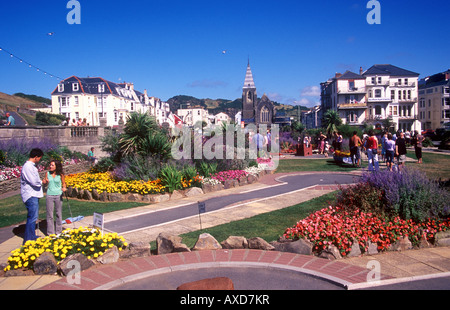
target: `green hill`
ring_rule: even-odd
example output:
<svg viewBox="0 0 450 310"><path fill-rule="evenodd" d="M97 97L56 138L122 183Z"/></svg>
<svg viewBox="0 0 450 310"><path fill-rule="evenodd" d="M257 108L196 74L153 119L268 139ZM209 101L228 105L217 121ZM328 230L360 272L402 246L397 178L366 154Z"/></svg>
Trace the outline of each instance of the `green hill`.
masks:
<svg viewBox="0 0 450 310"><path fill-rule="evenodd" d="M170 104L170 108L173 113L176 113L178 109L185 108L202 108L207 109L210 114L216 114L222 112L232 111L239 112L242 108L242 99L240 98L234 100L222 99L200 99L190 96L182 95L178 95L171 98L166 101ZM308 110L308 108L304 106L299 107L286 104L281 104L277 102L273 102L276 108L277 113L283 114L287 116L292 116L296 117L298 114L298 110L303 111Z"/></svg>

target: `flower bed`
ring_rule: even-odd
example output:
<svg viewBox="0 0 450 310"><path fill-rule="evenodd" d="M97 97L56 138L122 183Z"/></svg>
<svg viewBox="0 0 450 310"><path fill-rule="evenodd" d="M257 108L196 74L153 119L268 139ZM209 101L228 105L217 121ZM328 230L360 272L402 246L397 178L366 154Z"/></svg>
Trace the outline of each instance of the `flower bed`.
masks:
<svg viewBox="0 0 450 310"><path fill-rule="evenodd" d="M141 181L116 181L109 172L101 173L87 173L73 174L66 176L66 183L67 187L74 187L83 190L91 191L95 189L100 193L105 191L108 193L138 193L143 195L150 194L157 194L165 192L165 188L159 179L158 180L145 182Z"/></svg>
<svg viewBox="0 0 450 310"><path fill-rule="evenodd" d="M390 221L385 220L371 213L366 213L359 210L348 212L338 207L332 207L330 206L314 213L303 220L299 221L294 227L286 229L284 236L289 239L294 239L301 238L310 241L313 245L313 252L318 253L332 245L336 246L339 250L342 256L348 255L355 239L363 253L368 251L369 242L377 244L378 251L385 251L394 243L402 237L407 236L413 245L418 245L423 232L427 241L433 242L436 233L450 229L450 220L430 220L420 223L416 223L411 220L403 220L397 217Z"/></svg>
<svg viewBox="0 0 450 310"><path fill-rule="evenodd" d="M115 246L121 251L127 244L122 236L118 236L117 233L109 233L101 235L101 232L97 229L93 229L85 227L81 227L77 229L66 229L59 235L51 235L43 238L39 238L35 241L28 241L21 247L11 252L11 256L8 259L8 264L4 270L6 271L10 270L23 268L28 269L33 269L33 264L40 255L45 252L49 252L54 255L55 259L59 262L71 254L80 253L84 255L89 259L99 257L107 250Z"/></svg>
<svg viewBox="0 0 450 310"><path fill-rule="evenodd" d="M210 179L215 179L219 181L220 182L225 182L226 180L230 180L239 179L247 176L247 172L243 170L230 170L226 171L223 171L216 173L210 177L212 178Z"/></svg>

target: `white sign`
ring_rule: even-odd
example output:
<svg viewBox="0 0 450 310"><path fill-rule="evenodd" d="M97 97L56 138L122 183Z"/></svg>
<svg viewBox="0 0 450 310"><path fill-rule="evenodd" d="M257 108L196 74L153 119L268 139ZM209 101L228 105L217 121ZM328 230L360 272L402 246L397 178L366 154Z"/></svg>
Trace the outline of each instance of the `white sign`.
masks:
<svg viewBox="0 0 450 310"><path fill-rule="evenodd" d="M104 215L102 213L98 213L94 212L93 217L93 226L97 228L101 229L103 236L104 219Z"/></svg>

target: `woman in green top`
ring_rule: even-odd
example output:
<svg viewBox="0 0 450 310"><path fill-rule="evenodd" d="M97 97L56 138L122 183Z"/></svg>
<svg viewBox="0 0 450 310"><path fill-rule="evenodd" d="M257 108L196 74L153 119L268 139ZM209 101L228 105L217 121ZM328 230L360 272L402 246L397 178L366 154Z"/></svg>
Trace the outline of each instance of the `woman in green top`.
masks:
<svg viewBox="0 0 450 310"><path fill-rule="evenodd" d="M52 160L49 165L49 170L45 176L42 184L48 185L46 198L47 220L47 235L56 234L60 234L62 231L62 195L66 190L65 178L64 175L61 162L56 160ZM56 214L56 229L55 231L54 214L54 210Z"/></svg>

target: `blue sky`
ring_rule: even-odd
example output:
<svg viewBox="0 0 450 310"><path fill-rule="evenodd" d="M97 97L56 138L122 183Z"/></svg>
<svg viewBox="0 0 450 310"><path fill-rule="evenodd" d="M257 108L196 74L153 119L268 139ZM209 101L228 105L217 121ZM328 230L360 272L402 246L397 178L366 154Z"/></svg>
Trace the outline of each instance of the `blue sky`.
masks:
<svg viewBox="0 0 450 310"><path fill-rule="evenodd" d="M82 77L100 76L113 82L133 82L139 91L146 89L150 95L166 100L180 94L212 99L221 98L233 100L241 96L248 58L250 62L259 97L266 93L272 100L289 104L313 105L319 101L318 86L337 72L358 71L361 65L365 70L374 64L391 64L419 73L423 77L450 69L450 33L449 29L450 3L444 0L422 1L405 1L379 0L381 7L381 25L369 25L365 19L369 11L366 0L303 1L299 0L274 1L196 0L173 1L169 0L123 1L78 0L81 5L81 24L68 25L66 18L71 9L66 8L68 0L23 1L0 1L0 47L42 69L38 72L4 52L0 51L0 91L10 94L21 92L49 97L59 81L41 73L45 71L65 79L73 75Z"/></svg>

